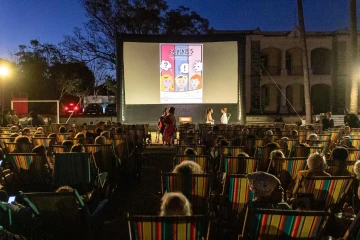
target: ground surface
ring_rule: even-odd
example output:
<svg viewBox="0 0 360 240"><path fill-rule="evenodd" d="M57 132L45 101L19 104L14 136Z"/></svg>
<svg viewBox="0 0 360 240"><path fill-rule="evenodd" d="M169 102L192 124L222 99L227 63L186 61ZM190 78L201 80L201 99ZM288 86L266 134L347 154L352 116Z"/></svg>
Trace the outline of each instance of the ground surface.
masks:
<svg viewBox="0 0 360 240"><path fill-rule="evenodd" d="M171 171L172 167L172 160L175 155L175 149L171 149L161 146L157 147L153 147L146 148L142 166L142 175L140 179L135 181L131 175L122 175L118 188L110 198L105 210L105 225L96 232L96 239L129 239L127 222L125 216L128 211L131 215L139 214L158 214L159 208L159 197L158 193L161 191L160 180L160 175L161 171L166 172Z"/></svg>

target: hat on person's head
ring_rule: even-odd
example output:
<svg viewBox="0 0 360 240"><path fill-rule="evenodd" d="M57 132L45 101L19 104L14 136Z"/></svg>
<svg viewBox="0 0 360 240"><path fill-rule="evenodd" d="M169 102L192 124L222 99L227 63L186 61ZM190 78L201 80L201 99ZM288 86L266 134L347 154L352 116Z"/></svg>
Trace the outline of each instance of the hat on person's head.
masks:
<svg viewBox="0 0 360 240"><path fill-rule="evenodd" d="M279 179L273 175L265 172L260 171L252 173L246 176L250 186L250 190L254 193L255 197L265 197L270 195L278 185L282 184L281 183Z"/></svg>

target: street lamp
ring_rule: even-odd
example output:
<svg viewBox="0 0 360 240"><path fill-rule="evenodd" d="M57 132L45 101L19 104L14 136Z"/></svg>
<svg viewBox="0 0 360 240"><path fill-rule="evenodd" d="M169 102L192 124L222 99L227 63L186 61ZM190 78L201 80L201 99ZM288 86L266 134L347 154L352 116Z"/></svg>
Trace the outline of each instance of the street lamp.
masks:
<svg viewBox="0 0 360 240"><path fill-rule="evenodd" d="M1 106L4 110L4 82L5 76L6 78L9 74L9 68L6 66L0 66L0 77L2 78L1 81Z"/></svg>

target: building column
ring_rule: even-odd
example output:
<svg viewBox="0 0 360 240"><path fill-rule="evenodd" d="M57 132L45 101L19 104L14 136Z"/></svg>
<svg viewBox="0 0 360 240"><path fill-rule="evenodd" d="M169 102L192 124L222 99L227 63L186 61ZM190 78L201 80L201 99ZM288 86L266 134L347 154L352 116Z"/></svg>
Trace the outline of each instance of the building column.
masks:
<svg viewBox="0 0 360 240"><path fill-rule="evenodd" d="M286 67L286 50L282 50L281 53L281 75L285 76L289 75L288 74Z"/></svg>
<svg viewBox="0 0 360 240"><path fill-rule="evenodd" d="M285 86L280 86L281 92L282 90L280 101L280 113L288 113L288 108L286 104L286 86L284 87Z"/></svg>

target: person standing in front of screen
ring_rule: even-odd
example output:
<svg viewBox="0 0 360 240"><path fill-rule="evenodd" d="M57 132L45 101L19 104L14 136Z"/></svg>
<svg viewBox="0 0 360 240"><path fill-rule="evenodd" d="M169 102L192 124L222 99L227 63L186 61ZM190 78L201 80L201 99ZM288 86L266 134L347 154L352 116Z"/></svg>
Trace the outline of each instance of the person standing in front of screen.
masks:
<svg viewBox="0 0 360 240"><path fill-rule="evenodd" d="M212 118L213 109L210 108L206 110L206 123L214 124L214 120Z"/></svg>
<svg viewBox="0 0 360 240"><path fill-rule="evenodd" d="M222 115L220 120L221 122L221 124L228 124L227 109L228 108L222 108L221 111Z"/></svg>

